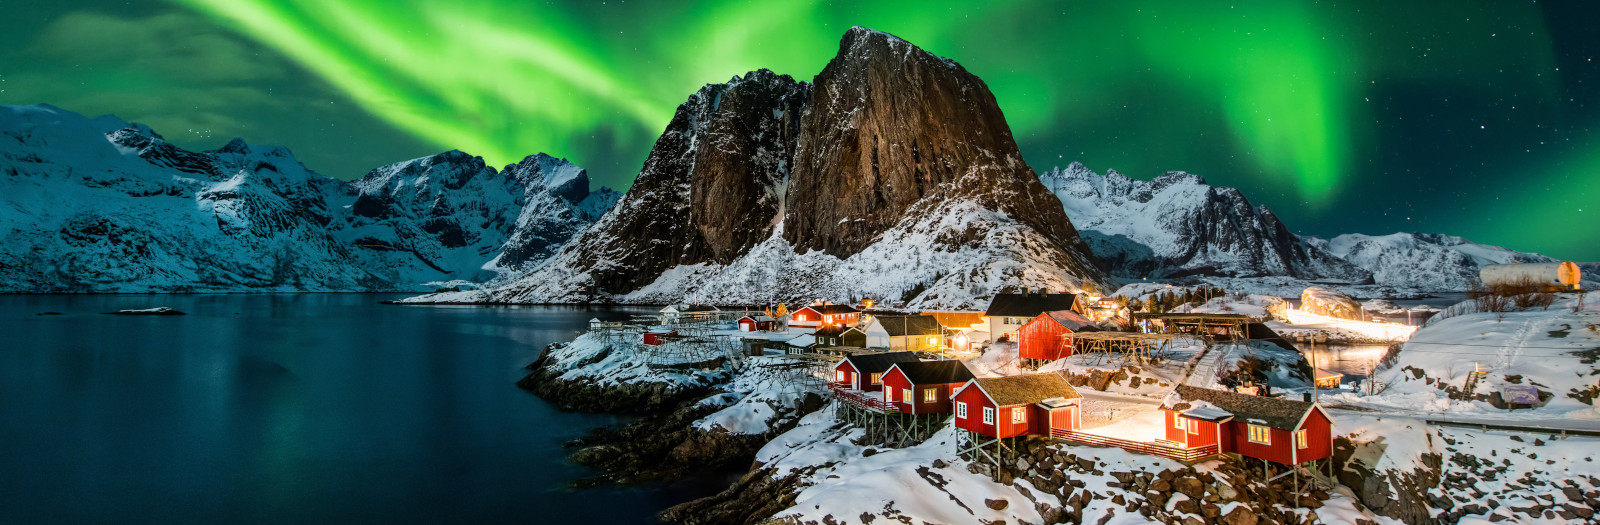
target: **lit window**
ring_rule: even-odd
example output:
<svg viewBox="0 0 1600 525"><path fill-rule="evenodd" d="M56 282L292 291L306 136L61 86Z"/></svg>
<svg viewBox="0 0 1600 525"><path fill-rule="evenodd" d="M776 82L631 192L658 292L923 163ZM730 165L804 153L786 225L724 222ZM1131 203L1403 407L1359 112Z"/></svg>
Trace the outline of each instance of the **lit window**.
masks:
<svg viewBox="0 0 1600 525"><path fill-rule="evenodd" d="M1295 435L1297 444L1297 448L1302 449L1309 448L1307 429L1296 430Z"/></svg>
<svg viewBox="0 0 1600 525"><path fill-rule="evenodd" d="M1015 407L1012 411L1012 423L1016 424L1025 423L1026 421L1026 407Z"/></svg>
<svg viewBox="0 0 1600 525"><path fill-rule="evenodd" d="M1185 418L1174 415L1174 428L1181 429L1186 429Z"/></svg>
<svg viewBox="0 0 1600 525"><path fill-rule="evenodd" d="M937 392L935 388L928 388L924 390L924 403L931 403L937 401Z"/></svg>
<svg viewBox="0 0 1600 525"><path fill-rule="evenodd" d="M902 389L902 402L908 403L912 403L914 399L912 395L912 391L909 389Z"/></svg>
<svg viewBox="0 0 1600 525"><path fill-rule="evenodd" d="M995 412L993 407L983 407L983 422L986 424L994 424L995 420Z"/></svg>
<svg viewBox="0 0 1600 525"><path fill-rule="evenodd" d="M841 370L836 371L837 381L844 382L848 380L847 373L848 372Z"/></svg>
<svg viewBox="0 0 1600 525"><path fill-rule="evenodd" d="M881 384L881 373L871 373L871 383L875 385Z"/></svg>
<svg viewBox="0 0 1600 525"><path fill-rule="evenodd" d="M967 419L967 406L965 402L956 402L956 409L957 417L963 419Z"/></svg>
<svg viewBox="0 0 1600 525"><path fill-rule="evenodd" d="M1271 440L1270 429L1263 425L1250 424L1248 427L1248 440L1253 443L1266 444L1270 444Z"/></svg>

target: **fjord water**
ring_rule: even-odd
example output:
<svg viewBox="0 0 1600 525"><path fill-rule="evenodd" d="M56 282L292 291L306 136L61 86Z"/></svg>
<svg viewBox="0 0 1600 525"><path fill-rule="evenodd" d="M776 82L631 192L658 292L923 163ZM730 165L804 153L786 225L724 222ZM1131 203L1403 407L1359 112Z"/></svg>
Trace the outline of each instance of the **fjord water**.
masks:
<svg viewBox="0 0 1600 525"><path fill-rule="evenodd" d="M706 492L704 487L603 487L573 492L565 484L595 473L567 462L562 444L594 427L620 421L612 416L563 412L513 385L546 343L572 339L593 317L621 320L642 310L581 307L432 307L379 305L391 296L361 294L298 294L290 295L156 295L0 296L0 523L433 523L581 521L607 523L652 522L655 511ZM189 313L184 316L114 316L99 312L162 306Z"/></svg>

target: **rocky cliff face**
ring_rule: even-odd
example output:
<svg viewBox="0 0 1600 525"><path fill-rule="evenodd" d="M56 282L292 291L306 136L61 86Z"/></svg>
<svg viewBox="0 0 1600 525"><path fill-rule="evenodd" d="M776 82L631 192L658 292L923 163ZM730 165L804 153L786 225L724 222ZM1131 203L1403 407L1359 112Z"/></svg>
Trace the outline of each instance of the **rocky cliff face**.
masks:
<svg viewBox="0 0 1600 525"><path fill-rule="evenodd" d="M580 236L541 274L549 278L554 270L578 269L583 275L540 284L557 291L556 300L586 300L627 293L652 282L668 269L682 265L731 262L770 235L778 221L785 181L798 139L799 116L810 86L786 76L762 69L724 83L705 86L682 104L654 146L631 190L594 227Z"/></svg>
<svg viewBox="0 0 1600 525"><path fill-rule="evenodd" d="M1210 186L1199 176L1182 172L1169 172L1149 181L1134 180L1113 170L1100 176L1077 162L1039 176L1045 186L1059 198L1065 210L1110 273L1129 278L1166 278L1192 276L1250 277L1286 276L1304 279L1334 279L1360 282L1371 278L1370 273L1297 238L1266 206L1255 206L1236 188Z"/></svg>
<svg viewBox="0 0 1600 525"><path fill-rule="evenodd" d="M192 152L173 146L149 128L110 117L89 118L49 106L0 106L0 265L0 292L330 291L415 290L421 282L485 276L485 269L513 268L541 258L587 224L616 196L607 190L590 195L582 169L539 155L498 173L480 160L456 151L381 168L360 181L348 184L310 171L285 148L250 145L237 139L214 151Z"/></svg>
<svg viewBox="0 0 1600 525"><path fill-rule="evenodd" d="M1057 242L1064 252L1083 252L1077 232L1022 159L1001 110L984 82L951 60L940 58L886 33L857 28L844 35L838 54L816 78L809 105L801 124L803 140L798 151L785 219L785 238L799 250L817 249L843 259L860 252L916 207L937 208L954 199L970 200L1014 219Z"/></svg>
<svg viewBox="0 0 1600 525"><path fill-rule="evenodd" d="M839 54L810 86L764 70L702 89L683 104L657 143L633 187L612 212L533 273L493 292L490 300L516 302L576 301L675 302L688 297L706 301L754 303L822 297L875 296L926 306L969 307L1004 287L1108 288L1069 220L1024 164L991 93L981 81L957 65L885 33L855 27L843 37Z"/></svg>

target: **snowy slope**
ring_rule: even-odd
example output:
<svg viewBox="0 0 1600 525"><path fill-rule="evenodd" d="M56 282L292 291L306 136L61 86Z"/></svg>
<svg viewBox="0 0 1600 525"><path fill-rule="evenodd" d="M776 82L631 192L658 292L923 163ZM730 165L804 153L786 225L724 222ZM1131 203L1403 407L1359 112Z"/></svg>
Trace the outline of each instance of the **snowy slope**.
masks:
<svg viewBox="0 0 1600 525"><path fill-rule="evenodd" d="M455 170L450 174L382 168L359 183L346 183L309 171L286 148L254 146L237 139L214 151L190 152L173 146L148 127L107 116L90 119L49 105L0 107L0 292L350 291L412 290L425 281L478 277L489 262L516 247L516 235L529 235L564 220L553 236L585 226L603 202L568 201L582 170L543 158L539 168L520 173L498 186L471 181L494 176L494 170ZM358 207L358 202L380 194L394 197L392 207ZM560 192L567 215L557 206L525 206ZM548 246L530 250L516 263L520 265L548 253ZM541 174L557 172L559 184L541 185ZM437 155L452 159L451 166L463 165L463 153Z"/></svg>
<svg viewBox="0 0 1600 525"><path fill-rule="evenodd" d="M1060 199L1068 215L1105 266L1116 276L1135 278L1166 278L1192 276L1252 277L1283 276L1305 279L1334 279L1357 282L1367 279L1368 273L1297 239L1267 207L1252 205L1236 188L1210 186L1199 176L1182 172L1169 172L1149 181L1134 180L1113 170L1101 176L1076 162L1039 175L1045 186Z"/></svg>
<svg viewBox="0 0 1600 525"><path fill-rule="evenodd" d="M1359 234L1344 234L1326 240L1314 237L1303 237L1309 243L1371 272L1377 284L1431 291L1464 291L1481 284L1478 277L1480 266L1516 262L1550 262L1555 260L1541 255L1474 243L1460 237L1438 234L1414 233L1395 233L1390 235L1374 236Z"/></svg>

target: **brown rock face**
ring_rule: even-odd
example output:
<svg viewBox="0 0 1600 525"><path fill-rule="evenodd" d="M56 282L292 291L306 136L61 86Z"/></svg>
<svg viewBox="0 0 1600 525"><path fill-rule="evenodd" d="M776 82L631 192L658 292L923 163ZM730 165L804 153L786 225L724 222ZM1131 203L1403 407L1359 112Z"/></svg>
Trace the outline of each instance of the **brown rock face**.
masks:
<svg viewBox="0 0 1600 525"><path fill-rule="evenodd" d="M1022 158L1000 108L983 81L954 62L933 55L892 35L858 27L850 30L842 39L839 53L814 80L808 109L801 122L801 141L788 191L784 237L800 251L818 249L842 258L859 252L925 198L934 197L926 205L935 206L944 198L971 196L989 209L1000 211L1059 242L1064 250L1088 253L1057 200L1046 190Z"/></svg>
<svg viewBox="0 0 1600 525"><path fill-rule="evenodd" d="M587 252L580 258L591 270L596 287L607 293L626 293L655 280L664 271L677 265L707 262L728 263L771 234L782 197L778 193L798 141L800 115L809 85L764 69L723 84L708 85L680 105L668 127L658 139L633 186L614 210L575 244ZM625 260L628 265L610 265Z"/></svg>

